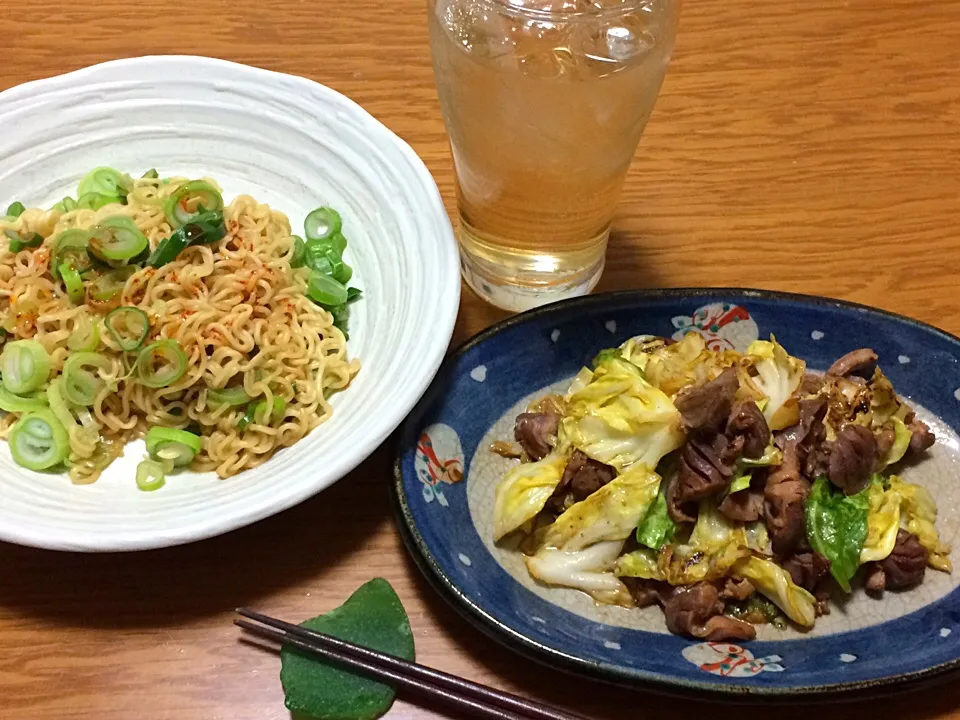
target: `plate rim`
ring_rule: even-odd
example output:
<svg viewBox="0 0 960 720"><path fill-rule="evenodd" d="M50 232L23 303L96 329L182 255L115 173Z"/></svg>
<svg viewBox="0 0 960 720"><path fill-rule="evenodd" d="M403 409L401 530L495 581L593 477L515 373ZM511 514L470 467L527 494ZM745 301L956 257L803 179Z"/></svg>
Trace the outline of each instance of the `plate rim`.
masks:
<svg viewBox="0 0 960 720"><path fill-rule="evenodd" d="M72 80L76 84L90 83L97 74L118 67L149 65L175 67L219 67L265 82L287 82L307 87L348 109L355 121L363 125L364 131L383 143L391 145L405 156L412 170L423 184L426 200L441 226L450 250L442 276L444 286L438 290L438 297L450 299L449 304L438 303L432 335L434 341L420 364L424 371L418 382L409 384L405 399L384 410L379 431L355 447L354 459L343 463L343 470L320 482L304 486L276 505L235 514L229 521L215 516L206 521L157 532L143 539L108 535L79 539L62 535L51 537L23 527L0 527L0 541L48 550L83 553L144 551L186 544L226 534L281 513L302 503L338 482L364 462L395 433L431 385L442 364L452 339L459 311L461 292L458 245L439 187L423 160L407 142L352 98L309 77L208 56L184 54L147 54L109 60L84 66L67 72L31 80L0 90L0 109L7 103L45 94Z"/></svg>
<svg viewBox="0 0 960 720"><path fill-rule="evenodd" d="M929 324L895 312L851 301L816 295L753 288L700 286L674 288L622 290L566 299L511 316L471 336L446 357L429 387L402 425L396 445L390 494L400 535L409 554L430 585L470 624L494 640L526 657L548 666L611 684L670 695L736 702L840 701L882 696L921 688L960 673L960 657L926 668L883 678L788 688L708 683L640 670L629 671L619 666L581 658L551 647L511 628L488 613L458 588L456 582L442 570L417 529L403 487L404 437L417 432L419 419L431 401L434 387L466 352L504 331L538 317L580 307L594 307L626 300L641 305L646 302L667 299L685 300L722 295L732 300L764 299L774 301L787 301L874 314L930 332L960 347L960 337Z"/></svg>

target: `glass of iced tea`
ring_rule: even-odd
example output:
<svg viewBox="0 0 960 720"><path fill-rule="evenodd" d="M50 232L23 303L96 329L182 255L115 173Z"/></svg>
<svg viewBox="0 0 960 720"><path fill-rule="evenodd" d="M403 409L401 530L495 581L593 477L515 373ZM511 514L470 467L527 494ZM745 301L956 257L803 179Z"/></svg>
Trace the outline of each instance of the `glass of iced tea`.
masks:
<svg viewBox="0 0 960 720"><path fill-rule="evenodd" d="M520 310L590 292L602 274L609 230L623 181L662 84L676 35L680 0L427 0L435 76L455 164L462 266L465 279L475 291L491 303L510 310Z"/></svg>

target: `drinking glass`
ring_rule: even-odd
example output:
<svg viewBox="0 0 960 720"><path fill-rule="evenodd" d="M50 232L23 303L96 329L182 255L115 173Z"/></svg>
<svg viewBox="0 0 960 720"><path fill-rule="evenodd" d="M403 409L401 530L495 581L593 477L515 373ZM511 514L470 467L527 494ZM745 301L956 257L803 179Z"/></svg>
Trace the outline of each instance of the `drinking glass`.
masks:
<svg viewBox="0 0 960 720"><path fill-rule="evenodd" d="M467 283L491 304L518 311L591 291L602 273L610 226L623 181L663 81L676 34L680 0L427 0L435 76L455 166L462 271Z"/></svg>

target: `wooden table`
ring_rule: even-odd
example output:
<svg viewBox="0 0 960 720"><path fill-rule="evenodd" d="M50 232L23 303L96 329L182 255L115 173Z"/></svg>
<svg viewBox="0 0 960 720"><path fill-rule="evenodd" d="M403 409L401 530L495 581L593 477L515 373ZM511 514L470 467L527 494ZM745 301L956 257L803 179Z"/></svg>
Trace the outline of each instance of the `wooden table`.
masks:
<svg viewBox="0 0 960 720"><path fill-rule="evenodd" d="M737 285L826 294L900 311L960 334L960 1L856 0L823 2L690 0L684 10L675 59L629 178L601 289L698 285ZM224 537L170 550L118 556L67 555L0 544L0 717L13 719L184 720L285 718L276 657L241 645L230 622L232 608L246 604L289 618L303 618L332 608L369 577L384 576L396 587L410 614L422 662L602 718L657 720L725 711L572 679L518 657L473 629L427 586L400 545L387 497L392 447L386 447L334 488L286 513ZM451 210L453 199L451 164L431 73L423 0L168 0L162 3L58 0L19 4L9 0L0 11L0 89L112 58L155 53L207 54L313 78L349 95L413 145L432 171ZM960 688L948 687L898 699L814 712L829 718L960 718ZM455 341L460 341L505 316L465 291ZM399 701L390 718L437 717L427 711ZM809 717L810 709L776 710L783 719ZM766 718L768 711L748 710L744 718Z"/></svg>

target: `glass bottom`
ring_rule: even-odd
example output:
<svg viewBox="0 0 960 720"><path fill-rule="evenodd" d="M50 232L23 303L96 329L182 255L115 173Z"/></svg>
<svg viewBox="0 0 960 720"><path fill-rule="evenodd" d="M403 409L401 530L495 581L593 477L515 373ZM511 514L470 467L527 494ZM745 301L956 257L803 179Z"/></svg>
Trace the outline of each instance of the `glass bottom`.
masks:
<svg viewBox="0 0 960 720"><path fill-rule="evenodd" d="M568 250L535 250L519 248L508 239L493 238L474 229L461 216L458 230L462 273L467 284L484 300L502 309L519 312L564 299L586 295L596 286L603 273L609 228Z"/></svg>

